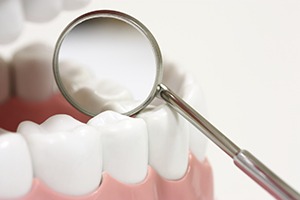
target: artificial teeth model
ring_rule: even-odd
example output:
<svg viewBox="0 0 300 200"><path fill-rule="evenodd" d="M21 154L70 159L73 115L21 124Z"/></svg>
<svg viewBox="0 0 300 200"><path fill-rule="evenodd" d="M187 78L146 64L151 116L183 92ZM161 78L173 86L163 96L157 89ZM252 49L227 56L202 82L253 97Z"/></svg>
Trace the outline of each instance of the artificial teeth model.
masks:
<svg viewBox="0 0 300 200"><path fill-rule="evenodd" d="M160 102L155 102L145 111L133 118L110 111L103 112L92 118L85 116L70 105L57 90L53 79L51 62L53 49L43 44L37 43L19 49L13 56L11 60L0 59L0 200L18 199L23 200L134 200L213 200L213 181L211 167L205 156L206 138L178 114L167 105ZM3 13L10 9L10 13L17 13L12 20L19 25L12 30L0 30L0 41L7 43L19 35L24 20L46 21L57 15L62 8L74 9L79 5L84 5L87 1L56 0L52 1L30 0L2 0L0 4L0 25L5 17ZM173 66L167 65L165 69L163 81L186 101L201 112L205 112L203 98L198 85L188 74ZM47 5L49 12L32 12L38 7Z"/></svg>
<svg viewBox="0 0 300 200"><path fill-rule="evenodd" d="M46 68L51 66L49 57L45 56L50 48L40 44L34 44L17 51L10 64L2 62L0 69L5 72L9 68L12 73L0 73L7 80L15 80L3 90L14 91L2 99L0 106L0 125L1 129L0 138L0 161L6 165L1 165L0 176L0 199L72 199L97 199L101 200L110 199L114 200L121 199L127 200L144 199L172 200L176 199L205 200L213 200L213 186L211 169L205 157L206 138L194 130L192 126L178 114L165 104L151 106L135 118L128 117L111 111L106 111L90 119L71 107L53 87L45 87L44 81L54 84L52 74ZM203 109L201 91L191 77L173 66L167 66L164 81L188 102L199 109ZM181 84L176 84L168 79L168 75L180 80ZM34 78L42 75L44 78ZM27 90L32 95L26 95ZM21 57L23 62L18 62ZM31 91L30 87L36 88ZM38 52L43 52L41 56ZM32 81L22 81L27 79Z"/></svg>

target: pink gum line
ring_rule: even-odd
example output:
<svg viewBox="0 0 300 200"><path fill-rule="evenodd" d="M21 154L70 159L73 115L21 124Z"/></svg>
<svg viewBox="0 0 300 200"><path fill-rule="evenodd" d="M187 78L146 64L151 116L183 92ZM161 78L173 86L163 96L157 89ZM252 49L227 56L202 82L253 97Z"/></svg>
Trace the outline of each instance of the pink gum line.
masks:
<svg viewBox="0 0 300 200"><path fill-rule="evenodd" d="M211 166L207 160L200 162L190 153L189 166L186 174L182 179L175 181L168 181L161 177L149 166L148 175L143 183L132 185L124 184L119 182L104 172L103 175L103 180L100 187L95 191L89 195L77 197L68 196L55 192L48 187L41 181L37 179L34 180L32 190L25 196L17 200L213 200L213 178Z"/></svg>

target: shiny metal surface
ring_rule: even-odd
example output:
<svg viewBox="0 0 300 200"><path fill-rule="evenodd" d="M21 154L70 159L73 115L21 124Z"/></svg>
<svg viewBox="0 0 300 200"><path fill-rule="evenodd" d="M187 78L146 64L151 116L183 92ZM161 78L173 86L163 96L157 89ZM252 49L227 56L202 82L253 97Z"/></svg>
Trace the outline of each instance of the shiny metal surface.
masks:
<svg viewBox="0 0 300 200"><path fill-rule="evenodd" d="M217 145L227 154L232 158L241 150L216 128L208 121L195 110L190 106L186 103L166 86L162 84L161 83L158 87L159 94L157 95L167 102L182 115L196 127L203 133L212 141Z"/></svg>
<svg viewBox="0 0 300 200"><path fill-rule="evenodd" d="M256 158L252 154L245 150L241 150L233 159L235 164L243 171L255 181L264 188L272 195L276 198L279 199L286 199L299 200L300 198L299 193L297 192L283 181L282 179L275 174Z"/></svg>

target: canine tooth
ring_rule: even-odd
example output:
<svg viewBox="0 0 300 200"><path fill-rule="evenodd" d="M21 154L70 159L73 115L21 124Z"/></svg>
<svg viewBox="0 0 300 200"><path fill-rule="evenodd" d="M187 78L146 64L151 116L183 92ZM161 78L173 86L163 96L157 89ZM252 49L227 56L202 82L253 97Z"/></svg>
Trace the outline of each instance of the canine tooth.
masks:
<svg viewBox="0 0 300 200"><path fill-rule="evenodd" d="M0 3L0 26L1 24L0 33L0 44L3 43L7 43L11 42L17 38L21 32L23 28L24 21L22 7L20 0L1 0Z"/></svg>
<svg viewBox="0 0 300 200"><path fill-rule="evenodd" d="M170 180L174 180L179 179L185 174L188 164L189 142L189 133L187 123L179 114L166 105L162 105L152 110L143 112L137 116L145 120L148 128L149 146L149 164L163 177Z"/></svg>
<svg viewBox="0 0 300 200"><path fill-rule="evenodd" d="M55 115L40 125L27 121L20 124L18 128L18 131L23 134L29 145L33 161L34 175L40 179L53 189L58 192L69 195L85 195L95 190L99 185L101 181L102 165L102 154L100 134L94 128L82 123L67 115Z"/></svg>
<svg viewBox="0 0 300 200"><path fill-rule="evenodd" d="M186 101L190 105L200 113L205 116L207 112L203 95L202 91L199 85L192 76L191 76L180 68L168 64L165 68L164 74L165 74L163 82L167 85L173 86L174 91ZM196 128L190 123L188 122L189 129L190 133L190 138L189 143L190 149L197 159L201 161L204 160L207 143L207 137L203 134Z"/></svg>
<svg viewBox="0 0 300 200"><path fill-rule="evenodd" d="M190 129L190 149L191 151L195 156L198 160L203 161L205 158L205 154L208 140L204 134L202 133L190 123L188 125ZM186 86L184 90L186 91L190 91L189 94L191 95L186 95L184 99L184 100L196 110L204 116L206 116L207 113L203 96L201 88L195 83Z"/></svg>
<svg viewBox="0 0 300 200"><path fill-rule="evenodd" d="M18 51L13 57L12 63L13 67L13 72L15 84L15 89L16 95L26 100L38 101L43 100L47 98L52 94L53 90L53 86L54 82L52 72L52 66L51 62L52 56L52 49L46 45L40 44L33 44Z"/></svg>
<svg viewBox="0 0 300 200"><path fill-rule="evenodd" d="M17 198L22 196L26 194L31 188L33 177L32 165L29 150L25 140L20 134L16 133L9 133L2 129L0 131L0 177L0 199Z"/></svg>
<svg viewBox="0 0 300 200"><path fill-rule="evenodd" d="M85 6L86 5L91 1L89 0L63 0L63 5L64 9L69 10L73 10L78 9Z"/></svg>
<svg viewBox="0 0 300 200"><path fill-rule="evenodd" d="M23 0L23 5L26 19L35 22L44 22L49 21L54 18L61 12L63 4L62 0Z"/></svg>
<svg viewBox="0 0 300 200"><path fill-rule="evenodd" d="M8 99L10 95L10 76L8 64L1 58L0 59L0 103L1 103Z"/></svg>
<svg viewBox="0 0 300 200"><path fill-rule="evenodd" d="M90 125L96 127L101 134L103 145L103 170L108 172L111 176L120 181L126 183L138 183L144 180L147 174L148 164L148 145L147 130L145 122L142 119L127 117L112 111L106 111L91 119L88 123Z"/></svg>

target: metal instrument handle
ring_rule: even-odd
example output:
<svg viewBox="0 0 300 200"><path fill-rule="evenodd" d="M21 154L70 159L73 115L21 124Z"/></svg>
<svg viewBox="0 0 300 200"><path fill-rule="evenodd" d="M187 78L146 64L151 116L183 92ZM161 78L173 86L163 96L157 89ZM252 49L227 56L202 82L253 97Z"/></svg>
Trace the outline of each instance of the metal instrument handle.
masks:
<svg viewBox="0 0 300 200"><path fill-rule="evenodd" d="M165 101L169 104L203 133L233 159L234 163L246 174L250 177L273 196L277 199L284 200L290 199L293 200L300 200L300 194L291 187L281 179L261 162L246 150L242 150L235 144L230 140L201 115L178 96L163 84L159 84L157 90L157 96Z"/></svg>

